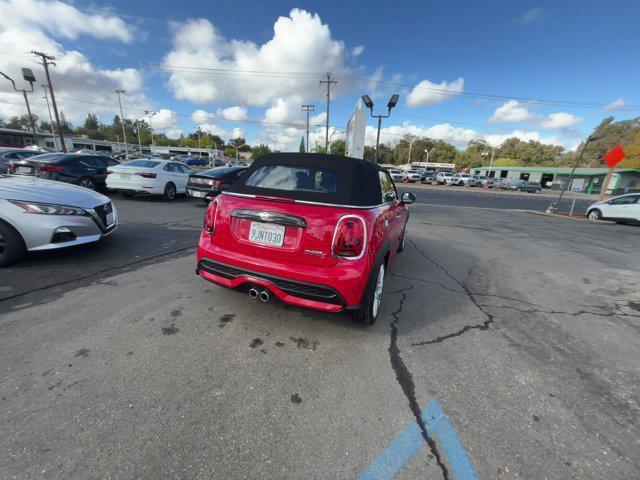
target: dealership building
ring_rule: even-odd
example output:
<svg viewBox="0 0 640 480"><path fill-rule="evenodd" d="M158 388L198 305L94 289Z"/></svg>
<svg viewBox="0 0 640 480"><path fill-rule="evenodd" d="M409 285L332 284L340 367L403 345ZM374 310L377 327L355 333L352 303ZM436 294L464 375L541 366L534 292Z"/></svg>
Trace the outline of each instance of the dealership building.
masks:
<svg viewBox="0 0 640 480"><path fill-rule="evenodd" d="M474 174L484 175L493 178L499 178L520 179L541 184L544 188L559 189L568 181L572 169L568 167L554 167L532 166L530 167L480 167L472 169ZM572 185L572 190L587 193L600 193L609 168L576 168ZM614 171L606 193L616 195L626 193L640 192L640 169L629 169L621 168Z"/></svg>

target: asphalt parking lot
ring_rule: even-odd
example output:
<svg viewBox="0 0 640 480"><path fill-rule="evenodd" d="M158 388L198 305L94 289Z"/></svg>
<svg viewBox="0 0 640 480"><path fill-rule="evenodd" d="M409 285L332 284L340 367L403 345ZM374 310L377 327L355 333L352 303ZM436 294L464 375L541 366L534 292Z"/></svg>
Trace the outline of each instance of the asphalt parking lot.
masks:
<svg viewBox="0 0 640 480"><path fill-rule="evenodd" d="M0 272L0 319L1 397L0 478L392 478L396 478L635 479L640 469L640 316L638 227L577 221L536 215L520 210L545 210L549 197L410 187L419 197L410 210L409 242L388 273L382 311L374 327L362 328L343 317L252 301L245 295L211 285L194 274L194 247L202 221L203 205L184 198L168 204L159 200L113 198L120 214L120 229L101 243L79 249L28 256L26 260ZM426 444L419 433L417 416L431 441Z"/></svg>

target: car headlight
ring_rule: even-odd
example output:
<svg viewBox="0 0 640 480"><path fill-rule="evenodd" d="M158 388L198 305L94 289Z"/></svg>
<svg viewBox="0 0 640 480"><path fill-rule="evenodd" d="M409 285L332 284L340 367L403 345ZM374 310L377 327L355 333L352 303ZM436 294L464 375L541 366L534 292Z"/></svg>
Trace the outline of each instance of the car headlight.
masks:
<svg viewBox="0 0 640 480"><path fill-rule="evenodd" d="M27 202L15 200L10 200L8 201L22 208L26 213L52 215L86 215L86 213L83 209L76 207L64 205L51 204L35 202Z"/></svg>

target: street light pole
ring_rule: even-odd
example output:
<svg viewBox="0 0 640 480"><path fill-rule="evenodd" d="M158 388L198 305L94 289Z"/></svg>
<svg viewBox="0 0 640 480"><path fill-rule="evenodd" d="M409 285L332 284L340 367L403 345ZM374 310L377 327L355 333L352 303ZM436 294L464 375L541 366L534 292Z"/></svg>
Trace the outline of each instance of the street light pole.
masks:
<svg viewBox="0 0 640 480"><path fill-rule="evenodd" d="M129 156L128 151L128 146L126 134L124 117L123 112L121 100L121 94L122 94L126 93L124 89L116 89L115 92L117 94L119 103L121 122L124 142L125 146L125 150L126 158L130 157Z"/></svg>
<svg viewBox="0 0 640 480"><path fill-rule="evenodd" d="M600 139L604 138L604 135L597 135L599 136L590 135L586 140L578 156L577 156L571 171L568 181L564 183L562 187L559 195L557 200L551 202L546 211L548 213L556 213L558 210L559 204L564 194L571 184L574 177L575 172L589 143Z"/></svg>
<svg viewBox="0 0 640 480"><path fill-rule="evenodd" d="M378 114L380 115L373 115L373 108L374 104L368 95L363 95L362 98L363 101L370 111L370 117L378 119L377 130L375 157L374 162L378 164L379 152L379 139L380 135L381 125L382 118L388 118L390 115L391 109L395 107L399 98L399 94L393 94L388 103L387 107L388 111L386 115Z"/></svg>
<svg viewBox="0 0 640 480"><path fill-rule="evenodd" d="M35 81L35 77L30 69L22 68L23 79L30 83L30 90L22 89L17 88L13 79L0 71L0 75L4 77L11 82L13 87L15 91L22 93L24 98L27 110L34 141L36 146L38 146L38 143L36 131L35 122L33 118L28 100L27 93L32 93L34 90L33 84Z"/></svg>
<svg viewBox="0 0 640 480"><path fill-rule="evenodd" d="M238 152L239 148L246 146L246 143L238 146L231 144L230 144L234 149L235 147L236 155L236 163L238 163Z"/></svg>
<svg viewBox="0 0 640 480"><path fill-rule="evenodd" d="M136 119L136 127L139 143L139 153L142 153L141 141L140 130L140 124L138 119Z"/></svg>
<svg viewBox="0 0 640 480"><path fill-rule="evenodd" d="M154 141L153 131L152 124L152 118L155 114L156 116L156 112L152 112L145 110L145 115L149 117L149 125L151 137L151 146L155 146Z"/></svg>

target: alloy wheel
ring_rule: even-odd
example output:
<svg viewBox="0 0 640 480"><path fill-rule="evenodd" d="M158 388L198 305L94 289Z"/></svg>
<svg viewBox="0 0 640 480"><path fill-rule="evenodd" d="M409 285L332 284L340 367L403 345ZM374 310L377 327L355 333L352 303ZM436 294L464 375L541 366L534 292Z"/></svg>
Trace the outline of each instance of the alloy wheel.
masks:
<svg viewBox="0 0 640 480"><path fill-rule="evenodd" d="M381 304L384 284L384 280L385 270L384 265L381 265L377 276L375 289L374 294L372 310L372 314L373 318L376 318Z"/></svg>

